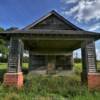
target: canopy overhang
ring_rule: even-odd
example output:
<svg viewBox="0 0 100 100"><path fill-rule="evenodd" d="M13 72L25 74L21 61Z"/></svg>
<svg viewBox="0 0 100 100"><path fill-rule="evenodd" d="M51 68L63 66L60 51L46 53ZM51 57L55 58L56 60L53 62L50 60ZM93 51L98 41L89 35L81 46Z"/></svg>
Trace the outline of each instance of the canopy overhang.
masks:
<svg viewBox="0 0 100 100"><path fill-rule="evenodd" d="M67 39L71 39L72 41L72 39L76 40L76 39L80 40L84 39L82 40L86 39L93 38L91 39L98 40L100 38L100 34L95 32L91 32L85 31L81 30L83 31L77 30L50 30L46 29L48 30L44 29L32 29L30 30L22 30L10 31L0 32L0 37L3 38L8 38L12 36L22 38L35 39L40 38L38 39L42 39L46 38L44 39L49 38L47 39L51 38L50 39L52 38L53 39L57 38L56 39L60 38Z"/></svg>
<svg viewBox="0 0 100 100"><path fill-rule="evenodd" d="M77 49L81 47L81 43L85 40L98 40L100 37L100 35L97 33L85 31L75 30L76 31L72 30L47 30L41 29L43 30L39 29L33 29L29 30L19 30L7 32L4 32L0 33L0 37L9 39L10 37L14 37L22 39L24 43L25 49L27 49L33 51L35 53L61 53L72 52L72 51Z"/></svg>

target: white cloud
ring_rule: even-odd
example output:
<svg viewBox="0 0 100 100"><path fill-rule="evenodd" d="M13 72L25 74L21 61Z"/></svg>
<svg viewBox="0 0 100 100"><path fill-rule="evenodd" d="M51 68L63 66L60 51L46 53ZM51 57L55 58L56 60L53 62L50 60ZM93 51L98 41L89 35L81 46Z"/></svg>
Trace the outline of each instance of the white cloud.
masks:
<svg viewBox="0 0 100 100"><path fill-rule="evenodd" d="M73 8L70 8L70 11L64 11L63 13L66 15L71 15L76 12L77 12L78 8L78 6L74 6Z"/></svg>
<svg viewBox="0 0 100 100"><path fill-rule="evenodd" d="M99 31L100 33L100 20L99 22L100 18L100 0L61 0L64 1L65 5L66 5L65 8L64 10L63 8L63 14L65 14L67 16L71 16L75 19L77 20L75 21L82 22L86 22L84 23L88 25L87 30L90 31L97 31L95 32ZM78 56L80 59L81 57L81 50L79 49L73 52L75 58L76 56L76 51ZM100 49L97 45L96 50L97 59L100 60ZM92 23L90 22L94 20L96 22L93 24L89 24L87 23ZM73 6L68 6L71 5ZM100 40L99 43L100 45Z"/></svg>
<svg viewBox="0 0 100 100"><path fill-rule="evenodd" d="M75 4L73 7L67 10L66 11L66 7L64 11L64 12L67 16L72 15L74 14L74 18L78 21L81 22L79 21L83 21L87 22L93 19L97 20L100 19L100 0L61 0L65 2L66 6L68 6L70 4Z"/></svg>
<svg viewBox="0 0 100 100"><path fill-rule="evenodd" d="M88 28L89 31L93 31L100 30L100 23L97 23L93 25Z"/></svg>
<svg viewBox="0 0 100 100"><path fill-rule="evenodd" d="M76 58L81 58L81 49L78 49L73 52L73 57L75 58L78 57ZM96 48L96 59L99 60L100 60L100 49Z"/></svg>
<svg viewBox="0 0 100 100"><path fill-rule="evenodd" d="M100 50L98 49L96 49L96 56L97 60L100 60Z"/></svg>
<svg viewBox="0 0 100 100"><path fill-rule="evenodd" d="M78 49L73 52L73 57L76 58L81 58L81 49Z"/></svg>
<svg viewBox="0 0 100 100"><path fill-rule="evenodd" d="M63 0L63 2L68 4L69 3L75 3L79 1L77 0Z"/></svg>

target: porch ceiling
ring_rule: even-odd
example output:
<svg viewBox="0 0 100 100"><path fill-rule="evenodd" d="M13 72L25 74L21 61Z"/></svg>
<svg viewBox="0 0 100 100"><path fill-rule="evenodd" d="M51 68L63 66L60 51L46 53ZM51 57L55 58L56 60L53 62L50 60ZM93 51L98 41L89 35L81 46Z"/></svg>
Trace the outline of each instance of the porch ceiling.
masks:
<svg viewBox="0 0 100 100"><path fill-rule="evenodd" d="M23 40L25 48L26 49L36 52L48 52L49 53L50 52L52 53L55 52L53 53L58 52L70 52L76 49L80 48L82 40Z"/></svg>

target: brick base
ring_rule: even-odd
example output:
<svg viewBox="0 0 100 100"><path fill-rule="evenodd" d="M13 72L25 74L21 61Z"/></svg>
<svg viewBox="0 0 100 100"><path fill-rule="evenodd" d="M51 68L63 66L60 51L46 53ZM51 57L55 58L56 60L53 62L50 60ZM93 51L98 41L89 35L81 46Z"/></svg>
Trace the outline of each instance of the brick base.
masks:
<svg viewBox="0 0 100 100"><path fill-rule="evenodd" d="M23 76L22 72L18 72L20 73L6 73L4 76L4 85L9 86L15 86L19 88L19 87L23 86Z"/></svg>
<svg viewBox="0 0 100 100"><path fill-rule="evenodd" d="M89 73L88 76L88 88L91 89L98 89L99 88L100 90L100 73Z"/></svg>

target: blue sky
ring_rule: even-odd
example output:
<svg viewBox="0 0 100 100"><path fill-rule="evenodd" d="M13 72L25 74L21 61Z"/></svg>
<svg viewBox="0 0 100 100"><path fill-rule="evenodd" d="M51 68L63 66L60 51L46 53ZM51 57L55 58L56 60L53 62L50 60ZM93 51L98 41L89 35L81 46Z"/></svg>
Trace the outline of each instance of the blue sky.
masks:
<svg viewBox="0 0 100 100"><path fill-rule="evenodd" d="M100 32L100 0L0 0L0 27L2 27L6 29L13 26L14 27L22 28L26 26L39 18L47 13L52 10L56 10L58 12L67 19L76 25L86 30ZM99 40L96 44L97 58L100 59L100 43ZM78 50L79 55L80 57L80 50Z"/></svg>
<svg viewBox="0 0 100 100"><path fill-rule="evenodd" d="M12 26L16 26L20 28L21 28L31 23L47 13L48 12L54 9L57 9L60 13L61 3L59 0L0 0L0 26L6 28L8 28Z"/></svg>

